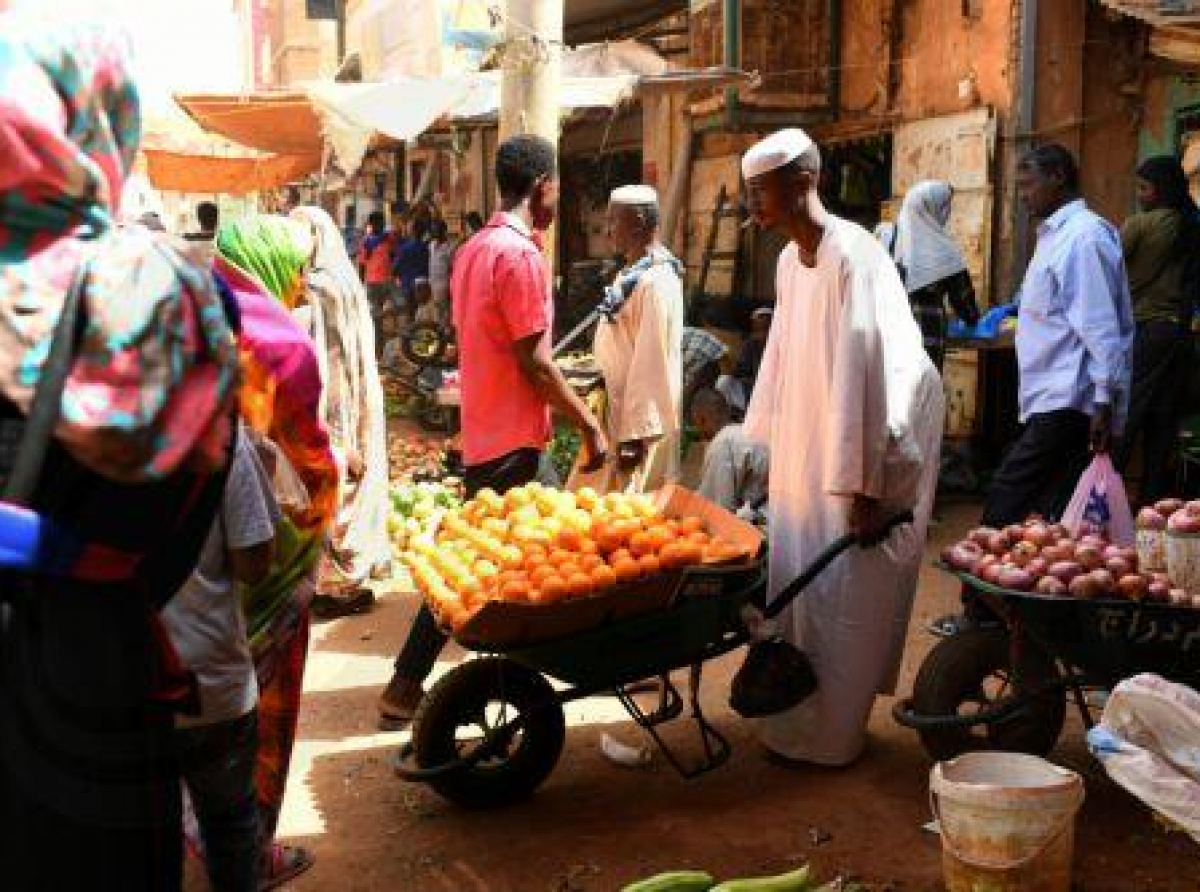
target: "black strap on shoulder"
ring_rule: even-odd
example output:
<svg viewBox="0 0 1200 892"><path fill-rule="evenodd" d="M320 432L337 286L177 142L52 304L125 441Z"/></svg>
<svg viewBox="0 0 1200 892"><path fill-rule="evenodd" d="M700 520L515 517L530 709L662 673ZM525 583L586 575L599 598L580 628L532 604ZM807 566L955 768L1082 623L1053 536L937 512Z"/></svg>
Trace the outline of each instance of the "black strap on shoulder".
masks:
<svg viewBox="0 0 1200 892"><path fill-rule="evenodd" d="M32 498L40 478L48 447L60 414L61 398L74 358L81 317L82 297L91 263L89 259L80 262L71 285L64 298L60 316L53 333L51 343L16 450L14 461L0 497L7 502L26 506Z"/></svg>

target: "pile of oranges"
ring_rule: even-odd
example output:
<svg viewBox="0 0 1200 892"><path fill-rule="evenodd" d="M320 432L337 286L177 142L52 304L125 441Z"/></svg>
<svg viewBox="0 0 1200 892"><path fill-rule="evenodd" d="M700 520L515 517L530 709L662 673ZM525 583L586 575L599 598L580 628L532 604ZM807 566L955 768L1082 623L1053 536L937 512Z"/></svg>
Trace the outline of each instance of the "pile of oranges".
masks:
<svg viewBox="0 0 1200 892"><path fill-rule="evenodd" d="M575 493L562 492L533 483L501 495L487 489L443 519L439 532L411 541L405 559L420 591L448 625L457 629L490 600L543 605L586 596L661 573L707 562L721 562L740 556L739 549L708 534L700 517L668 518L648 496L615 494L601 496L586 487Z"/></svg>

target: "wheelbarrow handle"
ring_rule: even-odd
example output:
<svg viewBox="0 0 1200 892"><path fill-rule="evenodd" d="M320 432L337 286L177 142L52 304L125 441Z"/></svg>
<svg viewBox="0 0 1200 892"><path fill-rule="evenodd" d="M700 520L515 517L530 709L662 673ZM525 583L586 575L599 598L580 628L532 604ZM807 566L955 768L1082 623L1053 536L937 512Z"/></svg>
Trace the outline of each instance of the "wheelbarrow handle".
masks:
<svg viewBox="0 0 1200 892"><path fill-rule="evenodd" d="M831 544L794 580L783 589L762 611L763 619L771 619L777 616L793 602L798 595L826 570L829 565L851 547L859 543L858 537L848 533ZM894 516L885 523L882 540L896 528L914 521L914 513L910 510Z"/></svg>

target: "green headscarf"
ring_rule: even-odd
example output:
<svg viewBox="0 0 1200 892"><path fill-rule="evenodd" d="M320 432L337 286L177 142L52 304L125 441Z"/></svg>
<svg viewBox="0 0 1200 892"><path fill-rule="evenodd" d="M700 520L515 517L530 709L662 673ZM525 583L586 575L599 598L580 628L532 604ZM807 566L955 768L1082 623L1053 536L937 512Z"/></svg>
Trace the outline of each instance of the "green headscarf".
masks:
<svg viewBox="0 0 1200 892"><path fill-rule="evenodd" d="M313 253L314 243L310 228L294 220L274 215L253 215L223 226L217 235L216 247L220 254L228 261L259 280L276 298L290 308L296 306L302 274Z"/></svg>

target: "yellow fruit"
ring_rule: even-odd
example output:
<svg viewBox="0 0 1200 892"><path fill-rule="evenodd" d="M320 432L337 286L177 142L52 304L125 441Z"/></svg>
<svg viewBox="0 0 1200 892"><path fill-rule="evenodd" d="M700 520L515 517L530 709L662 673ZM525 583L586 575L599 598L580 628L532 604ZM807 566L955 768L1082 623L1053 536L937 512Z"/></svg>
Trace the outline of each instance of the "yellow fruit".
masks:
<svg viewBox="0 0 1200 892"><path fill-rule="evenodd" d="M597 492L591 487L583 487L575 493L576 500L578 505L585 510L592 511L600 504L600 498Z"/></svg>
<svg viewBox="0 0 1200 892"><path fill-rule="evenodd" d="M507 521L497 518L488 518L483 520L479 528L484 532L500 540L504 540L508 534L509 530L509 525Z"/></svg>
<svg viewBox="0 0 1200 892"><path fill-rule="evenodd" d="M568 511L563 518L564 527L572 529L582 533L586 533L590 531L593 520L590 514L585 510L576 508Z"/></svg>
<svg viewBox="0 0 1200 892"><path fill-rule="evenodd" d="M503 548L501 566L507 569L511 570L519 568L522 564L524 560L524 554L519 548L510 545Z"/></svg>
<svg viewBox="0 0 1200 892"><path fill-rule="evenodd" d="M509 513L508 518L510 525L514 527L521 526L530 526L538 524L541 520L541 516L537 510L531 505L524 505Z"/></svg>
<svg viewBox="0 0 1200 892"><path fill-rule="evenodd" d="M612 509L611 513L613 517L625 520L632 520L638 516L633 507L626 503L622 502L615 505Z"/></svg>
<svg viewBox="0 0 1200 892"><path fill-rule="evenodd" d="M527 506L531 506L533 500L532 493L525 488L516 488L508 491L504 497L504 503L510 514L517 510Z"/></svg>
<svg viewBox="0 0 1200 892"><path fill-rule="evenodd" d="M651 518L657 515L658 511L652 498L644 494L636 494L630 498L630 503L632 508L639 517L646 518Z"/></svg>
<svg viewBox="0 0 1200 892"><path fill-rule="evenodd" d="M473 568L475 576L481 580L488 580L498 575L500 571L499 567L489 560L484 559L476 562Z"/></svg>

